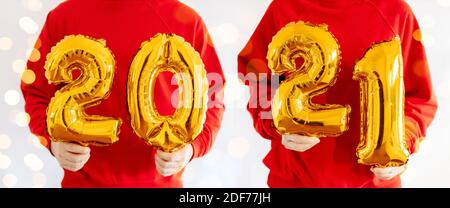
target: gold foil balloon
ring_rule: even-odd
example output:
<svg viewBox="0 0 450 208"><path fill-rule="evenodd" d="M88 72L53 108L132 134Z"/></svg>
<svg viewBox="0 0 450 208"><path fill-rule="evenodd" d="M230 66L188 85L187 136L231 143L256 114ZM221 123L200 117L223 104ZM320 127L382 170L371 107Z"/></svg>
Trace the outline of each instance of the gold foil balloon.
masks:
<svg viewBox="0 0 450 208"><path fill-rule="evenodd" d="M134 131L150 145L154 146L166 152L170 152L182 147L191 142L198 136L202 129L206 117L207 101L208 82L204 65L199 55L191 45L182 38L176 35L158 34L149 41L142 44L141 48L135 57L132 63L128 80L128 103L131 120ZM155 85L158 75L162 72L172 72L178 81L178 98L179 102L174 114L170 116L161 116L158 111L153 101Z"/></svg>
<svg viewBox="0 0 450 208"><path fill-rule="evenodd" d="M287 78L280 85L274 96L272 103L272 114L275 126L280 133L285 134L298 134L318 137L337 136L348 130L348 119L351 108L347 106L324 104L316 104L311 102L312 97L324 93L335 81L339 69L340 57L340 50L337 41L324 25L314 25L302 22L290 23L279 31L273 38L272 42L270 43L267 56L269 68L276 74L288 74ZM304 60L303 66L297 66L296 60L300 58Z"/></svg>
<svg viewBox="0 0 450 208"><path fill-rule="evenodd" d="M354 79L360 81L361 99L361 134L360 143L357 148L358 163L380 167L399 166L403 165L407 162L409 155L406 144L404 128L404 91L401 43L399 38L394 38L393 40L373 45L366 53L364 57L356 65L354 71Z"/></svg>
<svg viewBox="0 0 450 208"><path fill-rule="evenodd" d="M115 63L114 58L104 42L95 40L81 35L75 36L68 36L57 44L48 55L45 66L46 71L45 75L50 84L57 84L66 83L66 85L56 92L49 105L47 111L47 129L52 141L71 142L78 143L82 145L99 145L97 146L109 145L117 141L121 121L118 119L94 115L86 115L85 108L91 107L97 105L108 96L113 82L115 67ZM78 78L74 80L72 74L73 70L80 70L81 74Z"/></svg>

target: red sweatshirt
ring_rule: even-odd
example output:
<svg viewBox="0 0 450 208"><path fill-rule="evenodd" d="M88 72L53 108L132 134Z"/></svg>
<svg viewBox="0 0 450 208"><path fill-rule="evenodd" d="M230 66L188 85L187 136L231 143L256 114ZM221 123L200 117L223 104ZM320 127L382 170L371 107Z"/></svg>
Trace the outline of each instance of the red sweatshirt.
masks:
<svg viewBox="0 0 450 208"><path fill-rule="evenodd" d="M252 72L263 74L270 74L266 58L268 46L275 34L288 23L296 21L302 21L317 24L327 24L330 32L336 37L341 48L342 53L341 70L337 76L337 82L324 93L313 99L315 103L324 104L349 104L352 109L350 117L349 130L339 137L335 138L322 138L320 143L308 151L301 153L285 149L281 142L281 137L272 126L272 120L260 118L261 113L270 111L270 104L262 103L256 107L249 105L248 109L253 118L255 128L263 138L271 139L271 150L263 161L270 170L268 181L269 187L401 187L399 176L389 181L381 181L375 178L369 167L357 164L356 149L360 136L360 105L359 82L352 79L353 68L356 63L374 43L391 40L396 34L401 38L404 68L406 135L410 151L414 152L419 141L425 137L425 131L434 117L437 106L432 87L425 51L420 39L419 27L415 17L409 6L401 0L274 0L271 4L250 40L239 56L238 61L239 72L245 75ZM258 89L249 84L251 92L250 102L256 102L258 96L264 93L257 94Z"/></svg>
<svg viewBox="0 0 450 208"><path fill-rule="evenodd" d="M120 118L124 121L120 130L119 141L108 147L91 147L91 156L84 168L77 172L65 171L62 187L182 187L181 173L168 177L164 177L158 174L155 167L155 149L149 146L133 132L127 106L127 80L130 66L133 59L143 42L148 40L158 33L173 33L182 37L188 42L200 53L208 73L215 73L224 79L219 61L205 25L200 17L191 9L185 5L175 0L67 0L49 13L40 37L41 46L39 50L42 58L36 62L29 62L27 67L35 72L36 78L35 82L28 85L22 82L22 89L25 100L25 110L32 117L29 125L32 132L47 139L47 143L50 144L46 130L46 109L56 90L62 86L49 85L44 75L44 69L45 57L53 46L67 35L76 34L81 34L100 39L105 39L108 47L116 58L116 71L110 96L99 105L87 109L86 114ZM215 92L210 94L210 101L215 100L213 108L208 108L206 120L202 131L193 144L194 157L200 157L206 154L211 147L220 125L224 109L222 90L216 87ZM159 78L155 87L155 103L161 115L171 115L174 111L171 102L171 94L178 87L171 84L171 74L163 73Z"/></svg>

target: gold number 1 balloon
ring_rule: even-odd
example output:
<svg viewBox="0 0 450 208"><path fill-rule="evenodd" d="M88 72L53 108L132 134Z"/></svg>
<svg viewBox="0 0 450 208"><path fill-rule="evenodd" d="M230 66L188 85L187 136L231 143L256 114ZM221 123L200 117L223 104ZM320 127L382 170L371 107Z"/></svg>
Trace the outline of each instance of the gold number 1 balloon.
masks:
<svg viewBox="0 0 450 208"><path fill-rule="evenodd" d="M403 165L407 162L409 154L405 140L404 115L404 90L401 45L399 38L394 38L393 40L373 45L366 53L364 57L356 65L354 71L354 79L360 81L361 95L361 134L360 143L357 149L358 163L369 165L380 167L399 166Z"/></svg>
<svg viewBox="0 0 450 208"><path fill-rule="evenodd" d="M133 60L128 80L128 103L131 120L134 131L149 144L166 152L170 152L182 147L191 142L196 138L201 131L206 117L208 82L204 65L199 55L191 45L182 38L176 35L158 34L149 41L142 44L141 48ZM178 80L178 85L179 89L178 98L179 102L175 113L171 116L161 116L158 111L153 101L155 84L159 74L166 71L172 72Z"/></svg>
<svg viewBox="0 0 450 208"><path fill-rule="evenodd" d="M81 35L75 36L68 36L51 49L51 53L48 54L45 66L46 71L45 73L46 77L50 83L55 84L68 83L56 92L49 105L47 111L47 129L52 141L71 142L78 143L82 145L96 145L100 146L109 145L117 141L121 120L112 118L85 114L85 108L91 107L97 105L108 96L113 82L115 66L114 57L104 43ZM80 70L81 74L77 79L73 80L72 73L75 70Z"/></svg>
<svg viewBox="0 0 450 208"><path fill-rule="evenodd" d="M324 93L335 81L338 72L340 60L340 52L338 43L332 34L328 31L326 26L309 24L302 22L290 23L279 31L274 37L269 46L267 58L269 67L273 73L282 75L288 73L287 79L281 83L275 94L272 104L272 113L275 126L280 133L285 134L300 134L310 136L324 137L329 136L338 136L348 129L348 122L350 110L350 106L317 104L311 102L312 97ZM303 66L297 66L295 60L301 57L304 61Z"/></svg>

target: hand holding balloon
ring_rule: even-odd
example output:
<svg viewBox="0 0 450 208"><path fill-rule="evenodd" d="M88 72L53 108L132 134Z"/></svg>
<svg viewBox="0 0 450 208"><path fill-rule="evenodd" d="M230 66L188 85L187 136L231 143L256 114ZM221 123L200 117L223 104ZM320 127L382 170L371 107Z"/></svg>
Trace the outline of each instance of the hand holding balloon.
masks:
<svg viewBox="0 0 450 208"><path fill-rule="evenodd" d="M51 141L51 151L57 160L60 166L65 169L74 172L78 171L83 168L85 164L86 164L90 157L90 148L79 145L78 144L62 142L57 142Z"/></svg>
<svg viewBox="0 0 450 208"><path fill-rule="evenodd" d="M390 180L395 177L403 173L406 169L406 165L401 165L403 166L395 167L390 167L382 168L372 167L371 170L375 175L378 179L385 180Z"/></svg>
<svg viewBox="0 0 450 208"><path fill-rule="evenodd" d="M320 143L320 139L316 137L311 137L293 134L284 134L286 135L282 135L282 143L286 149L287 149L299 152L304 152L310 149L319 143Z"/></svg>
<svg viewBox="0 0 450 208"><path fill-rule="evenodd" d="M193 155L193 149L191 144L189 144L182 148L182 149L169 153L158 150L157 151L155 159L155 162L157 170L162 176L170 176L175 174L182 170L188 164L191 159Z"/></svg>

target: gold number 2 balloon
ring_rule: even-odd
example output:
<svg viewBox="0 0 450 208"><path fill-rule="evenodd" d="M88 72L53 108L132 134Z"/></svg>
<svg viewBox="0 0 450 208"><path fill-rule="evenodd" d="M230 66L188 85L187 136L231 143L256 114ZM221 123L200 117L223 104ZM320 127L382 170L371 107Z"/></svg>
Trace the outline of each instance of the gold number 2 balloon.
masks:
<svg viewBox="0 0 450 208"><path fill-rule="evenodd" d="M166 152L170 152L182 147L191 142L196 138L201 131L206 117L208 82L204 65L199 55L191 45L182 38L176 35L158 34L149 41L142 44L141 48L135 57L132 63L128 80L128 104L131 117L132 126L135 132L149 144ZM173 73L178 81L178 105L174 114L170 116L161 116L158 111L153 101L155 84L159 73L167 71Z"/></svg>
<svg viewBox="0 0 450 208"><path fill-rule="evenodd" d="M389 41L373 45L366 53L364 57L356 65L354 71L354 79L360 81L361 99L361 134L360 143L357 148L358 163L380 167L397 166L401 166L407 162L409 154L405 140L404 123L404 94L403 71L400 39L398 37Z"/></svg>
<svg viewBox="0 0 450 208"><path fill-rule="evenodd" d="M282 75L288 73L287 79L282 82L276 92L272 104L272 113L275 126L280 133L285 134L300 134L310 136L324 137L329 136L337 136L348 130L348 121L351 108L348 106L324 104L315 104L311 102L312 97L324 93L335 81L339 69L340 57L340 51L338 43L332 34L328 31L326 26L318 25L314 25L302 22L290 23L283 28L274 36L272 41L269 46L267 55L268 65L273 73ZM305 61L302 66L297 66L295 60L301 58Z"/></svg>
<svg viewBox="0 0 450 208"><path fill-rule="evenodd" d="M112 118L94 115L86 115L85 108L91 107L97 105L108 96L112 86L115 68L115 63L114 58L104 42L99 41L80 35L73 36L68 36L57 44L48 55L45 67L46 71L45 73L46 77L50 83L55 84L68 83L56 92L49 105L47 111L47 129L50 136L53 141L71 142L78 143L82 145L96 145L100 146L109 145L117 141L121 120ZM78 78L74 80L72 74L73 70L80 70L81 74Z"/></svg>

